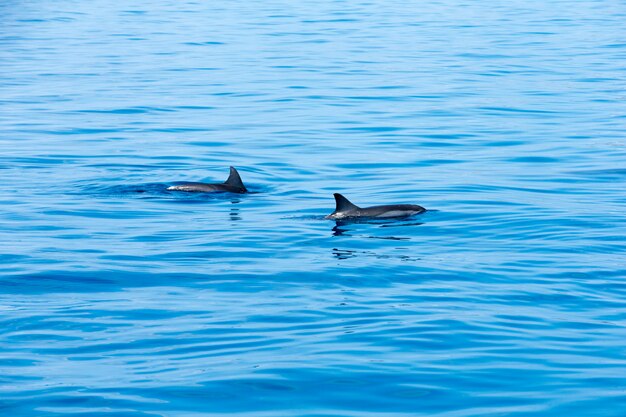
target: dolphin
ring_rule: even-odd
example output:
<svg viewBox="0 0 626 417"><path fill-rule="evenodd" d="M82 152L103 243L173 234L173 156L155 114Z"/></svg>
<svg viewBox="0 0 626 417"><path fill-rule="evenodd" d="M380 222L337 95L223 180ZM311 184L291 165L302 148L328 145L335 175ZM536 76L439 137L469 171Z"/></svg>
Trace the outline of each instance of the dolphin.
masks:
<svg viewBox="0 0 626 417"><path fill-rule="evenodd" d="M230 174L227 180L223 183L206 183L192 182L171 186L166 189L169 191L200 192L220 192L241 193L245 193L248 191L244 185L237 170L234 167L230 166Z"/></svg>
<svg viewBox="0 0 626 417"><path fill-rule="evenodd" d="M424 212L426 209L418 205L404 204L385 205L362 208L357 206L352 203L345 197L339 193L335 193L334 196L336 203L336 210L324 218L329 219L364 218L390 218L407 217Z"/></svg>

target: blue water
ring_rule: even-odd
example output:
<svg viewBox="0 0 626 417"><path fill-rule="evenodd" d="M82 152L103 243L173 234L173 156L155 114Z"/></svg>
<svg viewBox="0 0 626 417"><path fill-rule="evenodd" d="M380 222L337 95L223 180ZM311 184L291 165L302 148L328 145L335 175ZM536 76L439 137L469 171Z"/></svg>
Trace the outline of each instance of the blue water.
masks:
<svg viewBox="0 0 626 417"><path fill-rule="evenodd" d="M423 1L244 1L214 2L157 0L119 1L6 1L0 3L0 412L4 416L246 416L462 417L509 416L626 416L626 54L623 2L513 0L509 2ZM410 219L336 224L322 218L334 209L333 192L341 192L358 205L408 203L424 205L430 211ZM229 164L237 167L252 194L188 195L165 190L176 181L225 181Z"/></svg>

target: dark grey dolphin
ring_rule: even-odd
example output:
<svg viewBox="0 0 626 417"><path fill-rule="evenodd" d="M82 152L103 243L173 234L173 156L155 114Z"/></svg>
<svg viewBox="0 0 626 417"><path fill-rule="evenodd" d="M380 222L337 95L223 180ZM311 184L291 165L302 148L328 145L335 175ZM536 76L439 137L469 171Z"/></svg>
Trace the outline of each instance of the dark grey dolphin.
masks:
<svg viewBox="0 0 626 417"><path fill-rule="evenodd" d="M406 217L424 212L426 209L418 205L405 204L385 205L362 208L355 205L342 195L335 192L334 197L336 201L336 210L324 218L329 219L364 218L383 218Z"/></svg>
<svg viewBox="0 0 626 417"><path fill-rule="evenodd" d="M197 182L183 183L179 185L175 185L167 188L167 190L172 191L199 192L222 192L241 193L245 193L248 191L244 185L237 170L231 166L230 169L230 174L227 180L223 183L201 183Z"/></svg>

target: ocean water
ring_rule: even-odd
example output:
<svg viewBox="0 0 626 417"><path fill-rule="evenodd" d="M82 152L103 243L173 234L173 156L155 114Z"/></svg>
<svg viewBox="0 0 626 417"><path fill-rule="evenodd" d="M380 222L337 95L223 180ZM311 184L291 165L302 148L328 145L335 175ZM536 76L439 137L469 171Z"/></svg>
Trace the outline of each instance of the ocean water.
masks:
<svg viewBox="0 0 626 417"><path fill-rule="evenodd" d="M520 1L500 2L436 1L201 1L139 0L133 2L5 0L0 9L0 416L173 416L343 416L366 417L625 416L626 410L626 44L624 38L625 6L620 1ZM430 209L425 214L401 220L337 223L322 218L334 209L333 192L341 192L360 206L410 202ZM165 188L176 181L224 181L230 165L238 167L250 195L206 195L169 192Z"/></svg>

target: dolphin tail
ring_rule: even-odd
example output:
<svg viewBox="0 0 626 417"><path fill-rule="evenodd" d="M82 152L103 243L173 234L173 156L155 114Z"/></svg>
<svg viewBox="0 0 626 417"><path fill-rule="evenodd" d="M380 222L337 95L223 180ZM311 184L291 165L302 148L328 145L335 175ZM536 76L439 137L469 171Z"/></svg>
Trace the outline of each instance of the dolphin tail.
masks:
<svg viewBox="0 0 626 417"><path fill-rule="evenodd" d="M350 202L347 198L342 195L338 193L333 193L336 203L336 209L335 211L336 213L349 211L353 210L357 210L360 208L359 207Z"/></svg>
<svg viewBox="0 0 626 417"><path fill-rule="evenodd" d="M228 178L224 183L225 184L231 186L240 188L246 191L246 187L245 187L237 170L232 166L230 166L230 174Z"/></svg>

